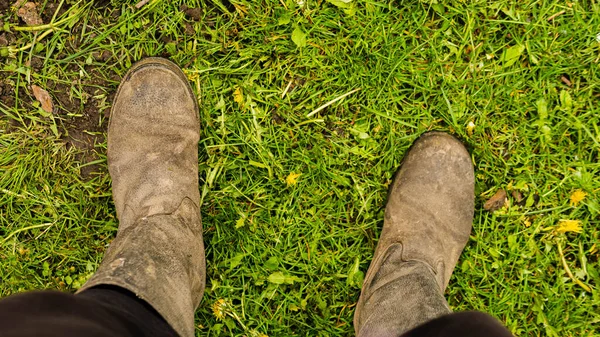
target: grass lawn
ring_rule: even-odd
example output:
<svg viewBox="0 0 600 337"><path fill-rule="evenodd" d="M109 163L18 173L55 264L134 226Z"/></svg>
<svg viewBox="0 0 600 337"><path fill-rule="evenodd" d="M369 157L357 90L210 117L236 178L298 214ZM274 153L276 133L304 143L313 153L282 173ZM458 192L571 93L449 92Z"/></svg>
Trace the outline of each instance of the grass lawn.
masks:
<svg viewBox="0 0 600 337"><path fill-rule="evenodd" d="M0 296L36 289L77 290L96 269L117 228L107 171L105 134L111 103L121 77L134 62L148 56L164 56L183 67L199 97L202 128L199 161L204 232L208 264L207 289L197 315L197 336L351 336L354 307L382 225L387 186L411 142L426 130L445 130L461 138L469 146L476 169L476 205L474 229L446 294L454 311L481 310L496 316L515 334L523 336L600 336L600 178L600 5L597 0L555 1L414 0L410 1L342 0L153 0L137 9L135 1L38 0L34 11L46 26L27 28L9 0L0 3ZM485 203L501 188L507 192L506 202L494 212L483 209ZM224 309L222 320L212 310ZM42 94L49 92L52 107Z"/></svg>

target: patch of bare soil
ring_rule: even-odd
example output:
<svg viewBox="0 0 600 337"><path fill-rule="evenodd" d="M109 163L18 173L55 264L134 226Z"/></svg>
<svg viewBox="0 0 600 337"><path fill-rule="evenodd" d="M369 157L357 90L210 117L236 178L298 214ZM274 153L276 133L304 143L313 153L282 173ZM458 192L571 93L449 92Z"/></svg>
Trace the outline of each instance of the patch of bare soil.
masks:
<svg viewBox="0 0 600 337"><path fill-rule="evenodd" d="M59 126L61 137L67 147L75 149L76 158L82 165L80 173L83 179L87 180L98 174L105 174L105 165L85 165L98 159L98 144L104 143L107 129L110 106L120 79L118 75L107 66L86 65L83 71L91 76L70 83L68 78L57 81L48 80L43 88L51 95L54 107L52 111ZM30 109L36 100L30 87L26 88L15 88L14 81L9 76L0 79L0 102L10 108ZM0 28L5 22L23 26L27 25L23 18L11 9L11 4L6 1L0 1ZM44 2L35 3L39 16L44 23L49 23L58 8L59 0L45 2L44 7L37 7ZM24 65L29 67L32 73L43 73L45 67L52 66L47 60L40 57L34 57ZM21 36L13 32L0 31L0 48L20 43ZM93 15L87 18L86 26L100 26L109 22L111 8L105 7L101 10L107 12L100 18ZM75 39L54 59L63 59L68 55L79 51L79 41ZM94 59L100 63L110 64L113 56L109 50L93 52ZM81 65L74 63L65 67L65 74L74 74L79 73ZM80 36L83 26L78 24L72 28L73 36ZM64 4L57 16L69 10L69 5ZM75 98L72 88L82 89Z"/></svg>
<svg viewBox="0 0 600 337"><path fill-rule="evenodd" d="M52 99L51 110L57 122L62 139L67 147L75 149L77 159L81 164L81 177L86 180L98 174L106 174L106 165L88 164L99 159L98 151L104 151L103 147L97 145L105 143L110 110L120 79L111 66L119 58L109 50L97 50L91 55L95 62L90 63L79 60L66 65L60 65L60 74L66 78L56 78L52 75L53 80L49 80L44 83L33 83L48 93ZM60 0L34 1L22 0L0 0L0 48L8 46L19 46L28 42L30 38L27 31L22 33L1 30L5 22L14 25L25 26L30 21L49 23L58 9L58 18L71 8L67 1L59 8ZM42 53L23 64L34 74L46 74L49 69L56 73L57 62L81 51L81 36L85 26L85 32L93 31L92 27L100 27L111 24L121 16L121 5L116 6L117 1L103 0L94 0L94 9L86 18L71 28L71 37L64 45L62 51L46 59ZM32 106L36 101L31 87L15 86L17 76L24 76L14 73L0 79L0 101L10 108L16 107L23 110L37 109ZM202 25L214 26L215 16L223 13L216 7L196 8L181 5L179 9L186 18L181 34L192 35L203 32L198 31ZM157 39L165 44L172 43L177 46L182 43L181 35L157 32ZM13 11L12 6L23 6L27 4L27 12L19 13L19 8ZM223 3L229 11L235 11L235 7L228 1L224 0ZM172 56L165 50L160 56L168 58ZM82 70L87 76L82 78L78 75ZM0 54L0 65L5 59ZM0 111L0 118L6 118ZM188 67L189 63L181 66Z"/></svg>

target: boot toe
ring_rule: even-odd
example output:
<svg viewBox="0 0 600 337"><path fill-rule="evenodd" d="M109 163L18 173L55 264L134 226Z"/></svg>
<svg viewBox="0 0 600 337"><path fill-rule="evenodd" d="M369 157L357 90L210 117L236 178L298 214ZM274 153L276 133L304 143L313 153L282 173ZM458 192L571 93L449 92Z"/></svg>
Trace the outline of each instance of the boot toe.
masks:
<svg viewBox="0 0 600 337"><path fill-rule="evenodd" d="M470 174L473 170L473 166L468 152L464 145L455 137L442 132L429 132L424 134L415 142L408 155L406 161L410 161L416 159L416 163L424 166L434 164L433 169L444 171L453 170L463 174L465 179L469 179Z"/></svg>
<svg viewBox="0 0 600 337"><path fill-rule="evenodd" d="M149 58L135 64L123 80L116 97L111 118L111 127L115 119L151 119L155 125L164 128L168 128L172 126L193 125L197 131L199 126L196 100L184 74L178 67L167 60L158 58Z"/></svg>

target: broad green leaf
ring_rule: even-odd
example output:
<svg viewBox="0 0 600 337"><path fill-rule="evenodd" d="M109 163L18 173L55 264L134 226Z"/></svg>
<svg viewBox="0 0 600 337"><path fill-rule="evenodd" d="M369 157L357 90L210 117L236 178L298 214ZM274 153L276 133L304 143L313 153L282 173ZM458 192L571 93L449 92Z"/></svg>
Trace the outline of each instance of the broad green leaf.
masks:
<svg viewBox="0 0 600 337"><path fill-rule="evenodd" d="M498 258L502 255L501 254L497 249L493 248L489 248L488 251L493 257Z"/></svg>
<svg viewBox="0 0 600 337"><path fill-rule="evenodd" d="M505 50L505 51L502 58L503 63L503 67L508 67L514 64L519 58L525 49L525 45L515 45Z"/></svg>
<svg viewBox="0 0 600 337"><path fill-rule="evenodd" d="M546 141L550 141L552 139L551 132L551 128L547 125L543 125L541 129L543 135Z"/></svg>
<svg viewBox="0 0 600 337"><path fill-rule="evenodd" d="M577 269L574 271L574 275L577 279L584 280L585 280L587 276L587 272L585 270L581 269Z"/></svg>
<svg viewBox="0 0 600 337"><path fill-rule="evenodd" d="M354 279L355 275L358 273L359 269L360 261L358 257L356 257L354 263L350 269L346 280L346 284L349 285L354 285L355 280Z"/></svg>
<svg viewBox="0 0 600 337"><path fill-rule="evenodd" d="M462 264L461 267L462 272L466 272L472 269L471 264L471 262L467 259L465 259Z"/></svg>
<svg viewBox="0 0 600 337"><path fill-rule="evenodd" d="M351 8L353 0L328 0L326 1L338 7L343 8Z"/></svg>
<svg viewBox="0 0 600 337"><path fill-rule="evenodd" d="M230 331L236 329L237 325L235 321L232 319L228 317L226 317L223 321Z"/></svg>
<svg viewBox="0 0 600 337"><path fill-rule="evenodd" d="M245 224L245 217L243 216L241 216L236 222L235 228L237 229L243 227Z"/></svg>
<svg viewBox="0 0 600 337"><path fill-rule="evenodd" d="M451 54L459 55L458 54L458 50L457 45L453 43L443 39L442 44L449 49Z"/></svg>
<svg viewBox="0 0 600 337"><path fill-rule="evenodd" d="M288 284L292 284L295 282L302 282L305 280L302 278L298 277L294 275L285 275L285 283Z"/></svg>
<svg viewBox="0 0 600 337"><path fill-rule="evenodd" d="M535 55L531 54L529 54L531 63L535 65L539 64L539 60Z"/></svg>
<svg viewBox="0 0 600 337"><path fill-rule="evenodd" d="M545 99L543 98L539 98L536 102L537 110L540 121L544 121L547 119L548 115L547 103Z"/></svg>
<svg viewBox="0 0 600 337"><path fill-rule="evenodd" d="M280 12L278 18L278 25L286 25L290 23L292 18L292 13L290 12L284 11L286 12Z"/></svg>
<svg viewBox="0 0 600 337"><path fill-rule="evenodd" d="M245 254L241 253L239 253L230 260L230 270L231 270L238 266L242 260L245 256Z"/></svg>
<svg viewBox="0 0 600 337"><path fill-rule="evenodd" d="M284 284L286 279L282 272L277 272L270 274L267 280L271 283L276 284Z"/></svg>
<svg viewBox="0 0 600 337"><path fill-rule="evenodd" d="M443 4L435 3L434 3L430 5L434 10L435 11L440 15L444 15L445 10L445 6Z"/></svg>
<svg viewBox="0 0 600 337"><path fill-rule="evenodd" d="M352 8L344 9L344 11L348 16L352 16L356 14L356 7L354 6L350 7Z"/></svg>
<svg viewBox="0 0 600 337"><path fill-rule="evenodd" d="M50 124L50 128L54 135L58 138L60 137L60 135L57 128L56 124L54 122L54 120L52 124Z"/></svg>
<svg viewBox="0 0 600 337"><path fill-rule="evenodd" d="M292 34L292 41L299 47L305 47L307 43L306 38L306 33L298 26L297 25Z"/></svg>
<svg viewBox="0 0 600 337"><path fill-rule="evenodd" d="M271 256L264 264L264 267L269 270L273 270L277 269L278 265L278 260L275 256Z"/></svg>
<svg viewBox="0 0 600 337"><path fill-rule="evenodd" d="M585 205L587 206L588 210L592 215L597 216L599 213L600 215L600 207L597 202L592 199L585 201Z"/></svg>
<svg viewBox="0 0 600 337"><path fill-rule="evenodd" d="M561 90L560 95L560 100L562 108L567 110L571 110L573 105L572 102L572 98L570 94L567 90Z"/></svg>
<svg viewBox="0 0 600 337"><path fill-rule="evenodd" d="M271 283L280 285L281 284L292 284L295 282L301 282L305 280L301 278L293 275L291 275L285 274L281 272L277 272L270 274L267 280Z"/></svg>
<svg viewBox="0 0 600 337"><path fill-rule="evenodd" d="M508 238L508 246L510 251L513 252L517 250L518 248L517 240L517 236L515 235L509 235Z"/></svg>

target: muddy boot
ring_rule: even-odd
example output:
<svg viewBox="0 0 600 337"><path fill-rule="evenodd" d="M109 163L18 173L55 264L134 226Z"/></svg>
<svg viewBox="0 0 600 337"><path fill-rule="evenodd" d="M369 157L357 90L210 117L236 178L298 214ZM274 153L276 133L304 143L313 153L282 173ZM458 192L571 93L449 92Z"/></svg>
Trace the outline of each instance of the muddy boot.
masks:
<svg viewBox="0 0 600 337"><path fill-rule="evenodd" d="M451 312L443 295L457 261L469 237L474 213L474 172L470 157L464 146L455 138L444 133L432 132L423 135L417 140L406 155L390 189L387 202L383 229L372 262L366 275L354 318L354 325L357 336L397 337L427 321Z"/></svg>
<svg viewBox="0 0 600 337"><path fill-rule="evenodd" d="M194 312L201 299L205 284L205 262L199 204L198 166L199 116L197 102L185 76L175 64L163 59L149 58L134 65L122 81L114 101L108 132L108 161L112 184L113 196L119 222L117 235L110 245L98 270L79 292L100 285L112 285L127 289L152 306L171 326L182 337L194 337Z"/></svg>

